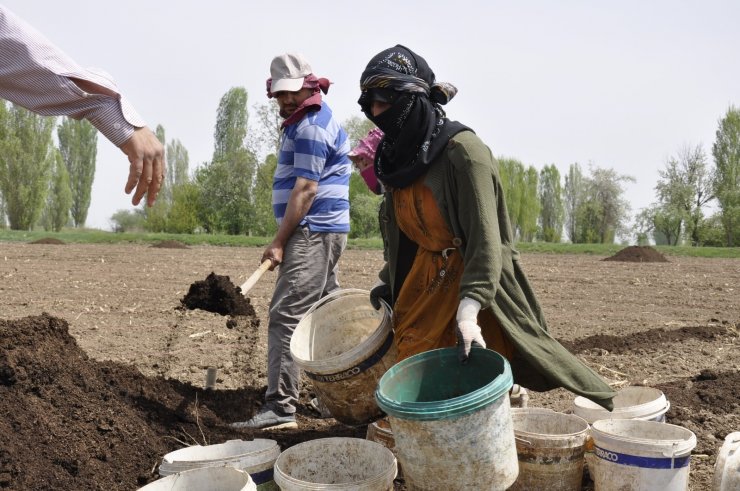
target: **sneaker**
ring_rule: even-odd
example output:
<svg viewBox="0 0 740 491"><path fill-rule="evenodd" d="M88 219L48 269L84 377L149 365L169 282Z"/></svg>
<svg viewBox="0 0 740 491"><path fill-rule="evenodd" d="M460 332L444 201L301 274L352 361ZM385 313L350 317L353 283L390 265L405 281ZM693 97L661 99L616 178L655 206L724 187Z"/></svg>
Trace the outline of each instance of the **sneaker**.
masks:
<svg viewBox="0 0 740 491"><path fill-rule="evenodd" d="M231 423L229 426L236 429L270 429L297 428L297 423L294 414L283 414L270 408L264 408L247 421Z"/></svg>
<svg viewBox="0 0 740 491"><path fill-rule="evenodd" d="M329 410L326 406L321 400L317 398L312 398L309 404L315 411L319 413L319 417L322 419L327 419L332 417L332 416Z"/></svg>

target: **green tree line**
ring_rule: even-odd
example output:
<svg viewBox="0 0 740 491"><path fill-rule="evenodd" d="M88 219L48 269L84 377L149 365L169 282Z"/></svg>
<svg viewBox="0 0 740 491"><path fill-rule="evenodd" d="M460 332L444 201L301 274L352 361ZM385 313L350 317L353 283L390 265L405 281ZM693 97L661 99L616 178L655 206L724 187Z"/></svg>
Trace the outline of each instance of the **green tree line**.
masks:
<svg viewBox="0 0 740 491"><path fill-rule="evenodd" d="M546 165L540 170L509 157L498 157L500 177L513 233L519 242L611 243L634 232L641 243L737 246L740 242L740 110L731 105L719 122L712 151L713 168L701 146L685 146L666 161L655 187L657 201L637 214L634 226L630 229L631 209L624 197L625 186L635 178L589 164L585 169L578 163L571 164L563 177L555 164ZM155 206L118 211L110 218L117 231L142 231L176 233L214 233L238 235L269 236L277 231L271 205L272 178L277 162L281 121L275 101L253 106L254 124L250 122L247 90L236 86L225 93L218 104L212 157L191 172L188 151L178 139L167 140L165 129L159 124L155 133L166 148L168 173ZM64 226L83 227L88 213L96 160L97 132L89 123L65 118L57 127L55 118L40 117L21 108L4 103L0 105L0 225L24 231L40 225L47 230L59 230ZM351 237L379 237L377 214L381 198L370 192L359 174L353 171L350 183ZM357 115L343 122L353 146L372 128L372 123ZM55 127L59 146L55 147L51 138ZM710 205L717 206L714 214L706 214Z"/></svg>

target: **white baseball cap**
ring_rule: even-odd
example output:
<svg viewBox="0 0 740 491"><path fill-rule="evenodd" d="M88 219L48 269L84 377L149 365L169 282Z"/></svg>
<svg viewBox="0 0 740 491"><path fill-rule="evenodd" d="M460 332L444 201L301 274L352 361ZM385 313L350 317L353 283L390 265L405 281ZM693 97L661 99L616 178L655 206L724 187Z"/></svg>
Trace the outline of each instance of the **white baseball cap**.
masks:
<svg viewBox="0 0 740 491"><path fill-rule="evenodd" d="M285 53L274 58L270 66L271 82L270 92L275 93L282 91L296 92L302 88L306 76L312 73L311 67L302 55L297 53Z"/></svg>

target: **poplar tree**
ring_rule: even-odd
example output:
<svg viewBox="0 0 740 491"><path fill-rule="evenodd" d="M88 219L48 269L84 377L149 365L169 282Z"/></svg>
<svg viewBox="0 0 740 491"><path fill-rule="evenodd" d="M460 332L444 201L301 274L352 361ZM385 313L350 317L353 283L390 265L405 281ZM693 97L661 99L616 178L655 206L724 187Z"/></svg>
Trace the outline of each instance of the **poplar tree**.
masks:
<svg viewBox="0 0 740 491"><path fill-rule="evenodd" d="M540 206L540 238L546 242L560 242L562 234L563 225L564 211L560 173L556 166L554 164L544 166L540 173L538 191Z"/></svg>
<svg viewBox="0 0 740 491"><path fill-rule="evenodd" d="M62 122L57 129L57 133L61 155L67 170L72 197L72 204L70 210L74 227L84 227L91 202L91 193L96 167L97 145L97 129L85 120L77 120L64 117Z"/></svg>
<svg viewBox="0 0 740 491"><path fill-rule="evenodd" d="M715 165L713 187L714 193L719 204L721 221L725 230L726 238L726 246L731 247L740 245L740 110L731 105L724 117L719 122L719 127L716 133L716 139L712 149Z"/></svg>
<svg viewBox="0 0 740 491"><path fill-rule="evenodd" d="M2 119L5 123L3 133L4 138L0 139L0 188L6 203L6 212L12 230L31 230L38 220L43 209L49 187L49 181L53 159L52 131L55 123L55 118L40 116L13 104L8 111L3 111Z"/></svg>
<svg viewBox="0 0 740 491"><path fill-rule="evenodd" d="M60 151L56 150L54 152L54 166L53 166L49 192L44 213L44 229L59 232L69 222L70 216L70 210L73 204L73 195L70 183L69 174Z"/></svg>

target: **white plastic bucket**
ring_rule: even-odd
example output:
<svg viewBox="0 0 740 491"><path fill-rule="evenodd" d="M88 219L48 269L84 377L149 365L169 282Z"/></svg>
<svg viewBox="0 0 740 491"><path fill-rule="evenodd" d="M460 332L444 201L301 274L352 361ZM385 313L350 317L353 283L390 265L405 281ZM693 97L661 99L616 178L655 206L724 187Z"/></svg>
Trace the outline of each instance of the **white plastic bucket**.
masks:
<svg viewBox="0 0 740 491"><path fill-rule="evenodd" d="M727 435L717 457L712 484L712 491L735 491L740 490L740 432L734 432Z"/></svg>
<svg viewBox="0 0 740 491"><path fill-rule="evenodd" d="M397 353L393 340L390 308L384 303L380 310L375 310L369 300L370 293L365 290L349 289L333 292L315 303L299 322L291 338L290 348L293 359L311 381L319 398L327 407L334 418L343 423L352 426L364 425L383 416L374 399L374 391L381 377L396 361Z"/></svg>
<svg viewBox="0 0 740 491"><path fill-rule="evenodd" d="M575 415L565 414L542 408L531 408L521 409L511 409L519 466L519 476L510 491L548 490L553 491L581 491L584 459L589 426L585 420Z"/></svg>
<svg viewBox="0 0 740 491"><path fill-rule="evenodd" d="M508 393L513 381L509 363L499 354L490 350L474 348L466 365L460 364L456 348L443 348L417 354L399 362L383 376L376 392L378 402L387 414L393 431L397 455L404 474L405 484L409 490L450 490L503 491L516 481L518 465Z"/></svg>
<svg viewBox="0 0 740 491"><path fill-rule="evenodd" d="M600 491L684 491L688 489L691 450L696 446L696 436L689 430L679 426L652 421L632 420L601 420L595 422L591 428L594 447L593 467L589 461L589 470L593 478L596 489Z"/></svg>
<svg viewBox="0 0 740 491"><path fill-rule="evenodd" d="M664 422L666 413L671 405L662 392L656 388L637 386L630 386L619 390L613 399L614 409L610 412L589 399L579 396L574 399L573 410L574 414L581 417L591 424L601 419L634 419Z"/></svg>
<svg viewBox="0 0 740 491"><path fill-rule="evenodd" d="M241 471L229 466L221 466L219 467L208 467L193 469L170 475L153 482L139 489L139 491L191 491L195 490L202 491L256 491L257 487L247 472Z"/></svg>
<svg viewBox="0 0 740 491"><path fill-rule="evenodd" d="M231 440L224 443L204 446L197 445L184 448L165 454L158 470L160 476L166 476L192 469L227 465L249 473L256 486L258 491L277 491L273 478L273 470L274 464L280 453L280 448L276 441L268 439L255 439L250 441L238 440Z"/></svg>
<svg viewBox="0 0 740 491"><path fill-rule="evenodd" d="M312 440L291 447L282 452L275 464L275 481L282 491L328 490L345 491L388 491L393 489L393 481L396 475L396 460L391 451L382 445L368 440L356 438L335 437Z"/></svg>

